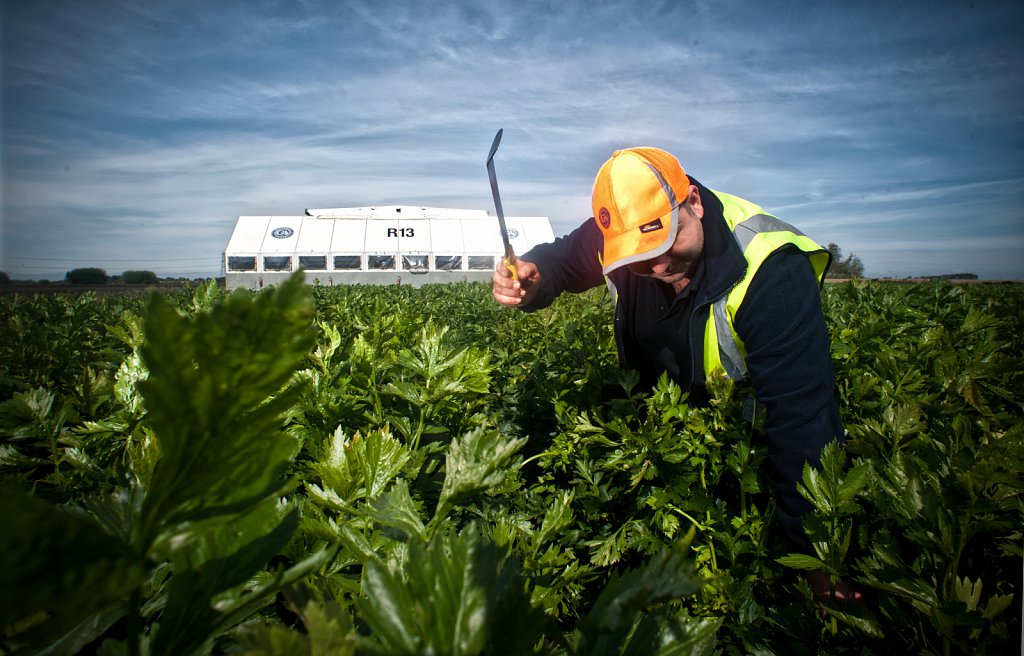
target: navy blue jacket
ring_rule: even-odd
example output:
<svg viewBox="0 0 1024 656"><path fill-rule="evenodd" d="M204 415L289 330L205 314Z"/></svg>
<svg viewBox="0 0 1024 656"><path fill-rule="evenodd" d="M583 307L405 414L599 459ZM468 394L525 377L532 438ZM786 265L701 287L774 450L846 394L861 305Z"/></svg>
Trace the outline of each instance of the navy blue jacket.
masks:
<svg viewBox="0 0 1024 656"><path fill-rule="evenodd" d="M805 462L820 466L819 454L824 444L844 437L835 396L835 377L820 299L820 287L806 256L794 248L774 252L759 268L735 317L735 327L747 350L746 367L758 403L766 410L765 433L768 444L768 473L776 492L777 516L786 535L795 546L806 549L809 544L800 526L800 519L811 507L795 490ZM711 192L690 178L699 189L704 210L704 253L692 283L678 296L664 283L634 275L624 266L608 275L618 293L615 318L615 333L621 366L639 371L643 385L651 385L662 372L668 372L699 405L708 399L704 388L703 337L711 304L738 283L746 273L747 261L723 217L721 204ZM603 251L603 238L593 217L568 235L532 249L521 258L536 264L541 275L538 295L524 310L531 311L546 307L562 292L580 292L605 283L598 255Z"/></svg>

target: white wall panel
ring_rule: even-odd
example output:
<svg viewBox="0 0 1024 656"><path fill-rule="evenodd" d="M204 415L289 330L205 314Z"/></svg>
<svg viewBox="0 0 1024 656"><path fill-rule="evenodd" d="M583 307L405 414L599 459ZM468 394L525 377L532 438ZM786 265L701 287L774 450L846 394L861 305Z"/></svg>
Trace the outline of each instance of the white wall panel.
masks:
<svg viewBox="0 0 1024 656"><path fill-rule="evenodd" d="M321 220L310 217L304 217L301 224L295 249L297 253L328 253L331 247L333 231L335 227L335 222L330 220Z"/></svg>
<svg viewBox="0 0 1024 656"><path fill-rule="evenodd" d="M261 250L262 254L289 254L295 252L299 234L299 230L302 223L303 217L293 216L273 216L268 223Z"/></svg>

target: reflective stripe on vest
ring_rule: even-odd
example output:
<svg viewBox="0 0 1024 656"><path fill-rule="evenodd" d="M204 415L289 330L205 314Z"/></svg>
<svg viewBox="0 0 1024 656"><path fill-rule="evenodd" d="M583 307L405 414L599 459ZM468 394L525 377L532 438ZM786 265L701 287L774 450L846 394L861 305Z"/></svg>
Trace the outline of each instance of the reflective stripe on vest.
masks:
<svg viewBox="0 0 1024 656"><path fill-rule="evenodd" d="M819 245L794 227L769 214L753 203L731 195L711 190L723 205L723 214L747 261L747 269L743 278L725 295L713 303L706 326L703 351L705 376L709 376L717 370L722 371L731 379L742 380L747 376L745 347L734 326L735 316L757 271L768 256L785 246L794 246L808 257L818 281L821 286L831 255Z"/></svg>

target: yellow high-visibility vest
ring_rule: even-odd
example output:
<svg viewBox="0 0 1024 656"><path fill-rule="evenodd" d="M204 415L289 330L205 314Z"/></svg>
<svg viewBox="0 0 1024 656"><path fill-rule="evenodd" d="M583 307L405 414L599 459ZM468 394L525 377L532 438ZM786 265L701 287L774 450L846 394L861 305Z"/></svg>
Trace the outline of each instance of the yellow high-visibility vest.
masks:
<svg viewBox="0 0 1024 656"><path fill-rule="evenodd" d="M703 342L704 375L710 377L715 371L723 371L730 379L743 380L748 375L745 361L746 351L742 340L735 330L734 318L743 301L750 284L762 264L771 254L784 247L794 246L807 256L821 286L832 254L791 225L770 214L755 204L732 195L710 190L722 203L724 217L748 262L745 276L723 296L714 301L710 309Z"/></svg>

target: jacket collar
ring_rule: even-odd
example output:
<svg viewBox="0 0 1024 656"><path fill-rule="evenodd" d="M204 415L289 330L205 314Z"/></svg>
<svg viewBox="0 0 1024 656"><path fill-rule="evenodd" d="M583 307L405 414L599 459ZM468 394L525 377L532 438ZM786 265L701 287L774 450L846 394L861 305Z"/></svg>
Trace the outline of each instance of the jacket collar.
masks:
<svg viewBox="0 0 1024 656"><path fill-rule="evenodd" d="M695 300L698 304L710 303L725 295L733 287L741 281L746 272L747 263L743 252L724 218L722 203L713 192L691 177L691 182L698 188L704 210L704 216L702 220L704 232L704 260L706 281Z"/></svg>

